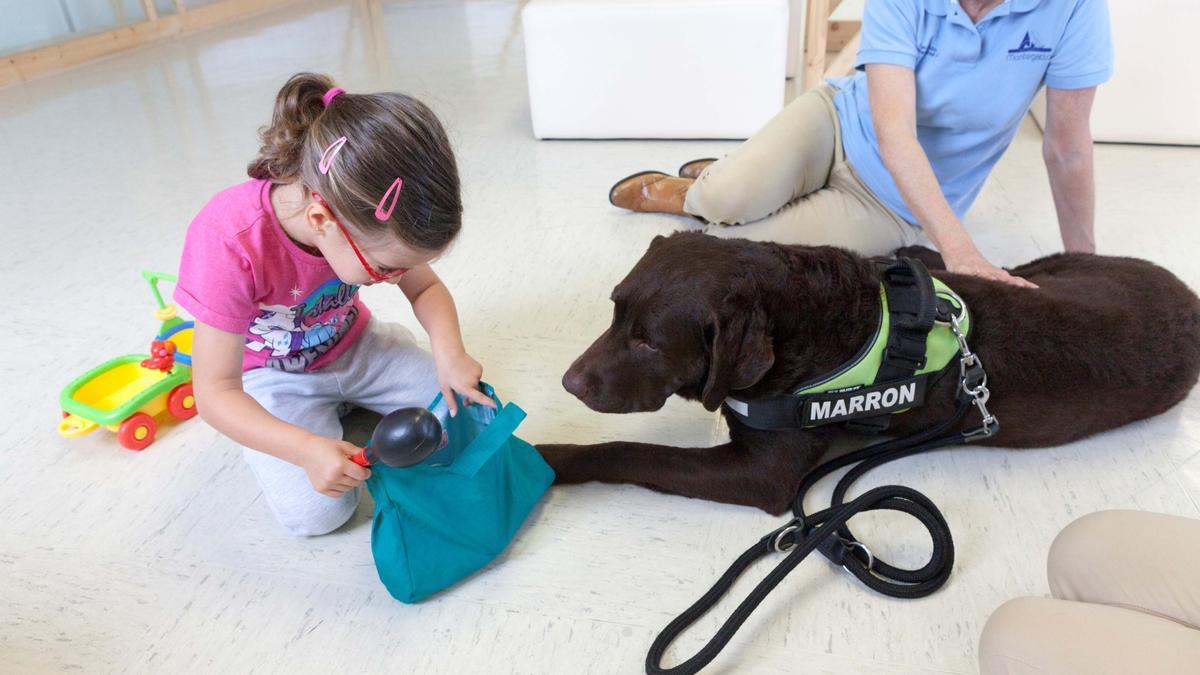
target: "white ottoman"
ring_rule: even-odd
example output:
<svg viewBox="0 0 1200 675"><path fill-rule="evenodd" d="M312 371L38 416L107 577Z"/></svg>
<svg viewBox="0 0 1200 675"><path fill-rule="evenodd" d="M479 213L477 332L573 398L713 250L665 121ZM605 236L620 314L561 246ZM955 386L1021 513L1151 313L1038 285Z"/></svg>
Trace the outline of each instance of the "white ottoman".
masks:
<svg viewBox="0 0 1200 675"><path fill-rule="evenodd" d="M783 107L788 43L788 0L530 0L522 12L530 105L534 135L541 138L747 138Z"/></svg>

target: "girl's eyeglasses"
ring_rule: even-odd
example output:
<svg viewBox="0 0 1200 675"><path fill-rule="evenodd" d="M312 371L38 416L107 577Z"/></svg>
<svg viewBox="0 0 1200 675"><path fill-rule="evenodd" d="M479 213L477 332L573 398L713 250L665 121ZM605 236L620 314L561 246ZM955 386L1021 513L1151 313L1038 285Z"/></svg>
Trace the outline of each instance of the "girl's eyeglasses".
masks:
<svg viewBox="0 0 1200 675"><path fill-rule="evenodd" d="M408 272L410 268L402 268L383 273L376 270L367 260L348 231L337 217L333 216L334 221L353 250L364 269L375 282L382 282L397 278ZM333 215L332 209L320 194L313 192L312 196L319 202Z"/></svg>

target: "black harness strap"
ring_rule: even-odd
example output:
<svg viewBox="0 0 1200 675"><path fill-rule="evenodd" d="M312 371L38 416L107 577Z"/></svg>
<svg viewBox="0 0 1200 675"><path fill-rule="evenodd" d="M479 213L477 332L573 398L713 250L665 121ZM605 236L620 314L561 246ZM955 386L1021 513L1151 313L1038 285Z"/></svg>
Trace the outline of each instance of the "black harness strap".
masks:
<svg viewBox="0 0 1200 675"><path fill-rule="evenodd" d="M889 337L874 383L884 383L913 377L914 373L926 366L926 339L937 317L937 298L931 277L926 267L917 260L901 257L886 267L881 278L887 293L889 309ZM849 431L860 433L881 433L889 427L891 414L884 414L852 420L845 425Z"/></svg>
<svg viewBox="0 0 1200 675"><path fill-rule="evenodd" d="M923 405L929 381L941 375L944 371L930 373L864 386L852 389L742 401L727 400L725 404L744 425L761 430L807 428L845 421L849 430L859 432L864 430L850 427L852 423L875 417L851 406L849 412L843 411L846 400L873 401L867 410L875 410L885 418L898 411ZM838 400L842 403L841 407L832 407Z"/></svg>
<svg viewBox="0 0 1200 675"><path fill-rule="evenodd" d="M743 401L729 400L725 404L744 425L762 430L806 428L843 421L848 430L858 433L880 433L888 428L892 412L922 405L930 374L916 375L917 371L926 366L926 337L938 319L947 323L954 309L950 303L937 296L932 278L921 262L907 258L900 258L885 267L881 279L887 297L888 311L888 339L883 352L881 364L872 383L855 389L807 394L799 394ZM861 409L834 415L821 408L821 404L860 395L875 394L876 398ZM848 364L858 363L873 346L876 334ZM888 390L898 388L903 396L892 395L892 404L886 406ZM797 385L796 392L814 386L816 381Z"/></svg>

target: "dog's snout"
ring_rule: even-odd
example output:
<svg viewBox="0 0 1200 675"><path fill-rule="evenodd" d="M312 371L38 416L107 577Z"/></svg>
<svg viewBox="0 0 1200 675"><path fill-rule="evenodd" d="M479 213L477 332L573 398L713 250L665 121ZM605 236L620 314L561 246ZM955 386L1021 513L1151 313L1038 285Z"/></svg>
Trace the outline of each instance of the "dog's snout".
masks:
<svg viewBox="0 0 1200 675"><path fill-rule="evenodd" d="M567 391L576 397L582 399L586 398L591 392L591 382L593 378L589 377L582 368L573 365L564 375L562 379L562 385Z"/></svg>

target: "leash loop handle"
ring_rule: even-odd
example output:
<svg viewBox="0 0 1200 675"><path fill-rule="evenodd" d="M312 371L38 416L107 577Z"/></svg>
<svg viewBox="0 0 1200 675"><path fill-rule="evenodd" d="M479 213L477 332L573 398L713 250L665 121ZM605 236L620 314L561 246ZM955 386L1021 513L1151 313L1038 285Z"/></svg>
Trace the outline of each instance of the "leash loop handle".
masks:
<svg viewBox="0 0 1200 675"><path fill-rule="evenodd" d="M903 486L890 485L875 488L849 502L812 515L808 522L819 522L815 528L805 534L794 520L763 537L742 554L704 595L663 629L650 648L645 666L649 675L693 675L710 663L720 652L751 614L776 586L816 549L824 553L828 542L835 542L841 549L832 559L850 573L879 591L894 597L921 597L937 590L948 578L953 559L949 529L935 505L917 491ZM929 531L935 543L931 563L936 572L926 583L911 584L878 578L873 570L879 563L864 544L856 540L844 541L837 535L849 519L860 513L875 510L891 510L923 514L917 518L928 527L945 527L944 532ZM685 630L714 607L750 565L776 550L788 551L786 555L741 602L706 645L694 655L674 667L663 668L662 659L669 645ZM851 551L862 551L865 561ZM799 540L795 538L798 532L804 534Z"/></svg>
<svg viewBox="0 0 1200 675"><path fill-rule="evenodd" d="M713 660L768 594L797 566L823 543L836 563L871 589L894 598L919 598L935 592L948 580L954 559L952 535L945 519L932 501L912 488L893 485L874 488L847 503L841 503L850 484L870 469L899 458L963 441L963 434L952 430L959 424L972 404L960 395L953 416L937 426L909 437L880 442L822 464L805 476L793 506L794 517L747 549L700 599L669 623L652 642L645 664L647 675L694 675ZM927 528L934 545L930 561L918 570L899 569L870 555L865 561L850 551L870 552L846 527L846 522L860 512L885 509L911 514ZM773 551L788 552L785 558L748 594L712 638L696 654L672 668L661 666L666 649L679 635L713 607L752 563ZM810 515L804 512L803 501L809 489L830 472L857 463L835 486L833 506Z"/></svg>

